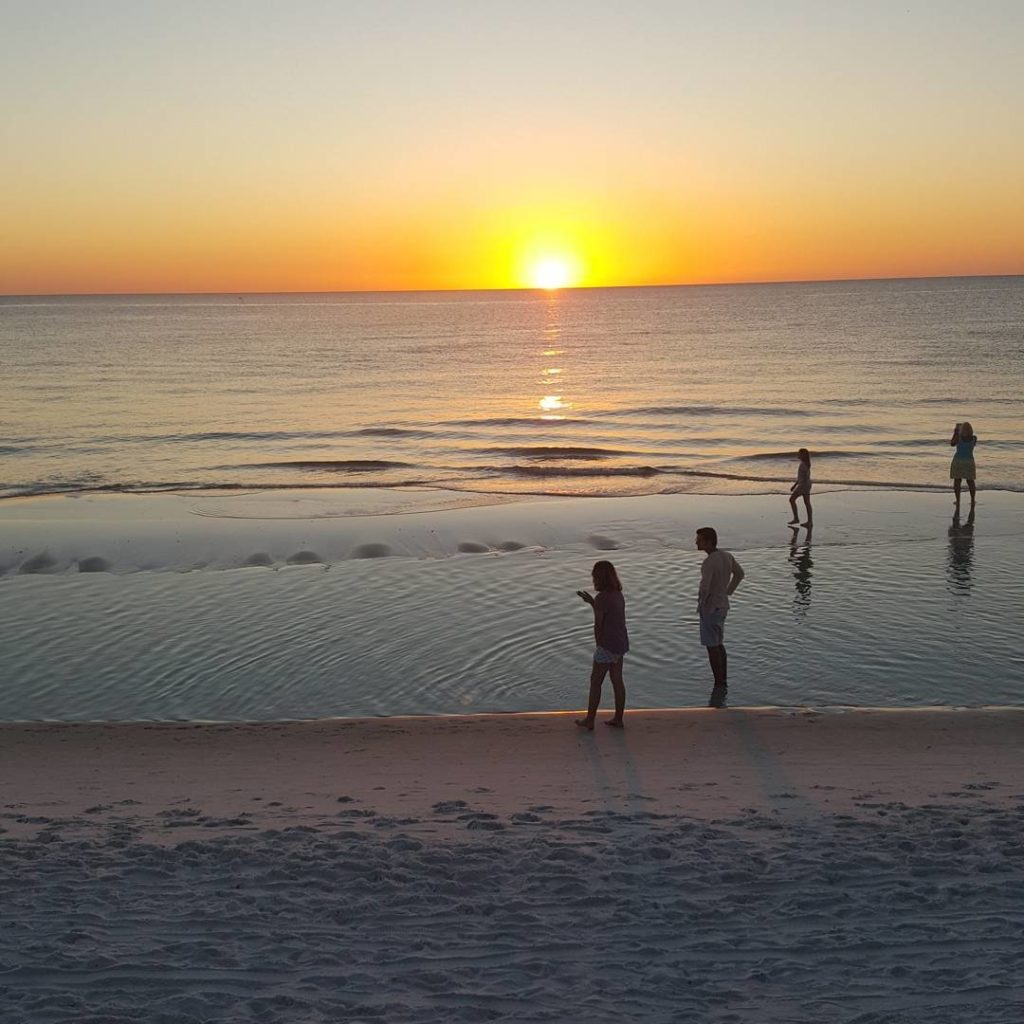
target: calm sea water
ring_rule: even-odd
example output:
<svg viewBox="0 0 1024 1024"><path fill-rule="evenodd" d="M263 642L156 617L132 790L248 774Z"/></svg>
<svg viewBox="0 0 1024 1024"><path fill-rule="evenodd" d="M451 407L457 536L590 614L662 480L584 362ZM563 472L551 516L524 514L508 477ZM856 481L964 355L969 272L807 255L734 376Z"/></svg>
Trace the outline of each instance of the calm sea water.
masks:
<svg viewBox="0 0 1024 1024"><path fill-rule="evenodd" d="M0 347L6 394L0 413L0 496L106 489L137 491L218 488L384 487L418 485L474 492L595 495L776 490L793 478L793 449L811 448L817 484L948 487L949 435L956 420L971 419L981 440L977 452L981 488L1024 490L1024 277L777 285L490 293L0 299Z"/></svg>
<svg viewBox="0 0 1024 1024"><path fill-rule="evenodd" d="M1024 448L1024 278L519 293L0 299L0 353L6 386L0 419L0 589L0 719L267 719L345 715L561 709L581 703L592 642L589 613L576 596L595 557L613 557L626 583L632 641L627 678L630 707L703 704L709 676L692 609L699 567L691 530L714 521L749 572L730 616L729 650L736 704L1020 704L1024 687L1024 515ZM954 517L948 488L949 434L965 418L976 426L980 495L976 517ZM790 533L785 498L799 445L814 452L815 530ZM603 501L518 500L533 495L650 496ZM172 491L146 499L89 493Z"/></svg>

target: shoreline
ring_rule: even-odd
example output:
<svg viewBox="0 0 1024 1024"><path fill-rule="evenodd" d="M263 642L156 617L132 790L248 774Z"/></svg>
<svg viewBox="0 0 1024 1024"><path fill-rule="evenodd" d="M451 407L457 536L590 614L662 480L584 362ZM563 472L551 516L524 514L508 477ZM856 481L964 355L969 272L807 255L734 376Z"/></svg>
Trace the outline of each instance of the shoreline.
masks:
<svg viewBox="0 0 1024 1024"><path fill-rule="evenodd" d="M208 814L254 826L286 820L323 823L337 817L340 801L382 815L429 820L431 804L443 797L508 817L541 802L566 811L582 803L649 802L673 813L723 813L726 808L797 801L822 811L855 808L854 794L868 790L910 805L949 795L974 781L985 783L984 801L1024 800L1024 764L1018 754L1024 731L1024 707L944 708L760 708L627 710L625 731L603 729L604 709L592 735L572 726L578 711L239 723L157 722L121 723L4 723L0 729L0 804L17 807L22 818L93 814L77 823L88 828L111 817L133 819L146 832L160 833L160 812L181 804L202 806ZM689 784L713 788L713 800L682 785L682 772ZM282 810L273 811L267 797L276 793Z"/></svg>
<svg viewBox="0 0 1024 1024"><path fill-rule="evenodd" d="M415 712L377 715L355 714L266 719L171 718L105 719L0 719L0 736L9 728L34 727L110 727L130 729L161 727L235 727L274 728L285 726L371 725L386 722L408 723L446 721L504 720L518 718L542 718L579 715L585 710L583 704L579 710L533 708L502 711ZM712 709L704 704L626 707L626 715L683 715L714 710L727 712L838 715L862 713L943 713L953 715L974 713L1013 713L1024 711L1024 704L1006 703L893 705L814 702L803 704L730 704L720 709ZM610 693L606 681L600 715L611 714ZM586 685L581 683L581 695L585 697Z"/></svg>

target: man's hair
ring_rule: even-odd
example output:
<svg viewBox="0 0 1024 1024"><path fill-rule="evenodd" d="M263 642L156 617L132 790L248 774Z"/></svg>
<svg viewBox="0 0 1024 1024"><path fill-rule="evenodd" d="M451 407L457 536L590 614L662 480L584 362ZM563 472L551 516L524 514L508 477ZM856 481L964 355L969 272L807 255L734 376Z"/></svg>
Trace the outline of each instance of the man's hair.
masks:
<svg viewBox="0 0 1024 1024"><path fill-rule="evenodd" d="M718 539L716 530L711 527L701 527L696 530L696 534L709 542L712 548L717 548L717 541Z"/></svg>

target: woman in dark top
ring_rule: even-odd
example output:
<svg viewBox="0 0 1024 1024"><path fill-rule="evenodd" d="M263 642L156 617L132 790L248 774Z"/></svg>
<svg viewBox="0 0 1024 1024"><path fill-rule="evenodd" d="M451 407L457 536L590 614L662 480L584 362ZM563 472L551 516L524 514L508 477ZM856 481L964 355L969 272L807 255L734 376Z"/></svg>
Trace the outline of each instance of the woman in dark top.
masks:
<svg viewBox="0 0 1024 1024"><path fill-rule="evenodd" d="M585 718L576 720L577 726L593 731L605 676L610 673L615 705L615 715L606 721L605 725L622 728L626 694L623 679L623 659L629 648L622 587L612 562L603 560L595 563L591 574L596 597L585 591L577 591L578 595L593 608L595 645L590 682L588 710Z"/></svg>
<svg viewBox="0 0 1024 1024"><path fill-rule="evenodd" d="M955 502L958 507L960 503L962 479L967 481L973 509L976 497L976 469L974 455L977 438L969 421L956 424L949 444L956 449L950 465L950 477L954 482Z"/></svg>

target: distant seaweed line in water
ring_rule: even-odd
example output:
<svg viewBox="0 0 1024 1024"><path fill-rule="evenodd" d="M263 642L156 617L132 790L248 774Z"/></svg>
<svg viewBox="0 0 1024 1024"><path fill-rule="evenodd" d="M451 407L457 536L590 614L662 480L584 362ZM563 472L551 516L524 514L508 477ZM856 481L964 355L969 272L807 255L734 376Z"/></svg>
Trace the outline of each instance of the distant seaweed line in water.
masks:
<svg viewBox="0 0 1024 1024"><path fill-rule="evenodd" d="M0 484L0 501L28 497L109 493L134 495L203 491L233 491L320 490L427 488L457 490L457 486L447 481L419 479L377 481L360 479L352 482L268 482L222 481L214 482L192 481L119 483L115 482L77 485L64 484L34 485Z"/></svg>
<svg viewBox="0 0 1024 1024"><path fill-rule="evenodd" d="M625 408L602 413L603 416L612 417L639 415L719 416L724 415L752 415L802 417L811 416L813 412L805 408L766 406L689 405L662 405Z"/></svg>
<svg viewBox="0 0 1024 1024"><path fill-rule="evenodd" d="M236 441L283 441L306 440L331 440L355 437L397 437L424 438L432 435L432 431L418 428L378 427L366 427L357 429L339 430L285 431L216 431L162 434L104 435L83 439L91 443L118 444L185 443ZM50 439L34 438L29 440L45 443L54 443Z"/></svg>
<svg viewBox="0 0 1024 1024"><path fill-rule="evenodd" d="M792 460L796 458L797 452L796 448L784 451L746 454L732 457L727 461L734 462L757 461L777 461ZM819 452L811 448L810 453L812 459L857 458L869 457L871 453L866 451L846 450L824 451Z"/></svg>
<svg viewBox="0 0 1024 1024"><path fill-rule="evenodd" d="M560 427L566 425L585 425L593 422L588 419L577 418L552 415L552 416L518 417L501 417L449 420L440 422L439 426L457 426L466 427L489 426L531 426Z"/></svg>
<svg viewBox="0 0 1024 1024"><path fill-rule="evenodd" d="M625 450L582 446L558 446L539 445L535 446L517 446L482 448L474 450L481 454L500 454L541 460L548 459L602 459L635 455L640 453Z"/></svg>
<svg viewBox="0 0 1024 1024"><path fill-rule="evenodd" d="M288 468L358 473L375 472L383 472L400 468L405 469L414 468L414 464L402 461L363 459L317 459L303 460L285 460L246 464L248 469L267 469ZM232 469L236 467L225 466L213 468Z"/></svg>
<svg viewBox="0 0 1024 1024"><path fill-rule="evenodd" d="M183 444L308 441L313 442L368 438L386 440L443 440L454 437L470 438L474 435L439 428L450 427L475 428L524 426L531 428L560 429L567 426L598 425L601 420L613 419L620 423L632 415L751 415L756 414L814 416L814 411L744 409L740 407L661 407L597 413L594 419L561 417L489 418L446 421L428 426L372 426L342 430L280 431L220 431L187 433L89 436L73 439L61 437L0 437L0 454L15 455L53 449L67 451L95 451L90 446L118 445ZM875 447L909 448L941 446L944 437L883 438L870 442ZM581 446L552 446L534 446L538 452L563 450L567 452L619 455L637 452ZM828 426L829 431L839 429L846 434L882 433L886 429L878 424L862 422ZM987 446L1011 449L1024 447L1023 439L984 437ZM523 454L530 452L530 445L479 450ZM824 428L819 424L811 424L806 429L816 432ZM714 446L720 439L709 437L701 441ZM631 429L644 424L628 423Z"/></svg>

